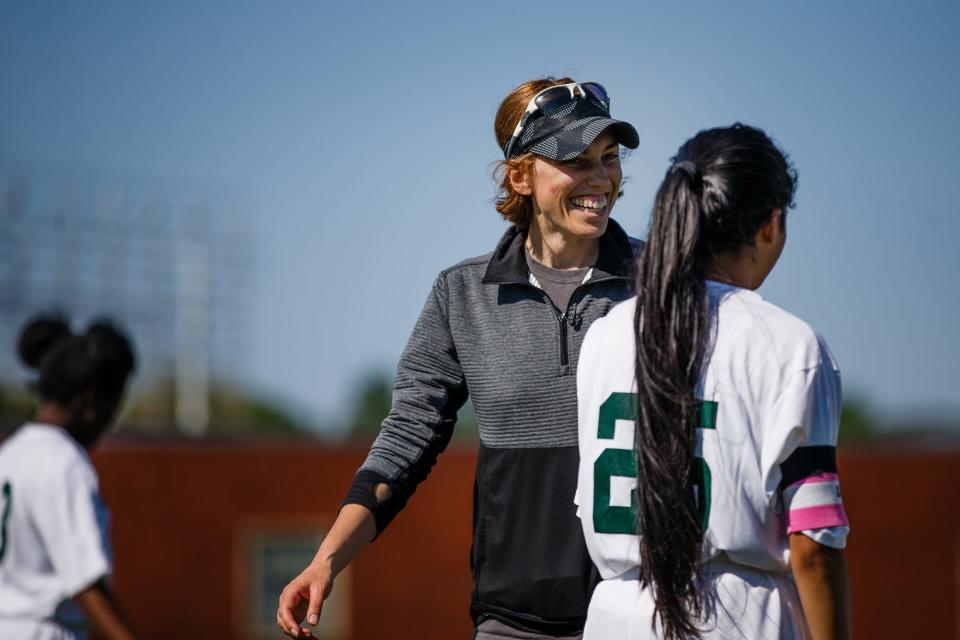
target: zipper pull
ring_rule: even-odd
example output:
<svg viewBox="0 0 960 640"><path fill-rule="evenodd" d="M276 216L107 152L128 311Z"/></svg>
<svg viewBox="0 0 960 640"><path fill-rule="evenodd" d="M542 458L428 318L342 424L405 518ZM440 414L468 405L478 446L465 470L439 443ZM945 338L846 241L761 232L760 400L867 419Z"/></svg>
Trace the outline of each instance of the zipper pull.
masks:
<svg viewBox="0 0 960 640"><path fill-rule="evenodd" d="M579 331L582 325L582 316L575 311L571 314L567 315L571 315L570 320L570 324L575 330Z"/></svg>

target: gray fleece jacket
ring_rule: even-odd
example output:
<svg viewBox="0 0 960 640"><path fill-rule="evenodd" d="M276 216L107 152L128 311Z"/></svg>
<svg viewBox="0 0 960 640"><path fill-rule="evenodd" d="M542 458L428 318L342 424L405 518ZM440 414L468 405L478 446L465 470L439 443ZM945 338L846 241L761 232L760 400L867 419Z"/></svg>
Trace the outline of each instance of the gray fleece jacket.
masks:
<svg viewBox="0 0 960 640"><path fill-rule="evenodd" d="M472 397L481 439L475 485L473 550L471 556L474 585L471 611L475 621L491 616L518 628L560 634L581 630L597 575L586 550L573 502L578 464L576 393L576 364L582 340L591 323L631 295L634 255L639 246L612 219L600 241L600 255L589 278L573 292L568 309L558 310L531 280L523 249L525 232L511 226L492 253L464 261L440 272L399 362L391 410L368 456L355 477L344 503L359 503L373 510L379 533L401 509L449 442L458 409ZM372 489L381 481L392 487L391 498L378 505Z"/></svg>

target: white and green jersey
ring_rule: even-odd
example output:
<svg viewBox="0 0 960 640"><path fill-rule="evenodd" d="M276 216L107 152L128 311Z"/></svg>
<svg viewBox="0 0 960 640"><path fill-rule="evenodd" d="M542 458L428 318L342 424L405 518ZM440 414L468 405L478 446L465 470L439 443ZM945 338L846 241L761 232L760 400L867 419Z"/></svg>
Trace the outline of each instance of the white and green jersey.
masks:
<svg viewBox="0 0 960 640"><path fill-rule="evenodd" d="M110 574L111 562L107 529L107 512L100 498L96 473L85 450L59 426L31 423L23 426L0 446L0 638L30 638L38 640L59 640L85 637L85 620L70 598Z"/></svg>
<svg viewBox="0 0 960 640"><path fill-rule="evenodd" d="M696 434L695 493L705 530L702 561L708 561L722 554L733 563L763 571L780 572L789 570L788 532L802 531L822 544L843 548L848 530L836 476L835 449L840 413L840 376L835 362L823 339L806 323L764 300L756 292L708 281L714 330L697 394L701 400L701 422ZM584 341L578 367L578 394L580 463L577 494L578 510L590 555L604 579L636 575L639 561L639 541L636 535L635 376L634 316L635 297L615 307L605 318L594 322Z"/></svg>

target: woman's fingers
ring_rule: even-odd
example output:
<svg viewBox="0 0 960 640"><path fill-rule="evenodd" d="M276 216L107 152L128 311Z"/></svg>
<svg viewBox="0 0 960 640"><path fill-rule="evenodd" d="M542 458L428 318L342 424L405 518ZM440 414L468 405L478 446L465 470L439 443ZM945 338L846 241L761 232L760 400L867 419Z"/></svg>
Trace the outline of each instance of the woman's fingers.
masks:
<svg viewBox="0 0 960 640"><path fill-rule="evenodd" d="M309 589L310 597L306 618L307 622L312 626L318 624L319 616L321 611L324 598L324 590L316 582L312 582Z"/></svg>
<svg viewBox="0 0 960 640"><path fill-rule="evenodd" d="M279 627L287 635L292 638L297 638L306 637L301 635L302 631L298 620L295 611L302 603L303 599L295 580L286 587L282 592L279 599L279 605L277 615L277 622Z"/></svg>
<svg viewBox="0 0 960 640"><path fill-rule="evenodd" d="M278 627L288 636L292 638L314 638L312 632L305 628L301 628L301 622L305 622L312 626L318 623L324 600L331 590L332 584L325 584L322 576L318 577L308 569L288 584L280 595L277 616Z"/></svg>

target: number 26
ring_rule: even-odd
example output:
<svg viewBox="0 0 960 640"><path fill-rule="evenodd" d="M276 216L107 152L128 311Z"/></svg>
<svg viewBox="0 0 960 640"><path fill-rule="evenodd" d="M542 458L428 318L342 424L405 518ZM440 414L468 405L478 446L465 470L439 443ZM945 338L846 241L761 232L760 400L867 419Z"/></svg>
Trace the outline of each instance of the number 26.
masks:
<svg viewBox="0 0 960 640"><path fill-rule="evenodd" d="M607 448L600 454L594 464L593 526L596 533L623 534L634 535L637 530L637 497L635 488L630 491L630 506L613 506L610 501L611 477L637 478L634 434L633 449ZM613 392L600 407L597 438L614 440L616 420L636 421L636 399L633 393ZM703 458L696 457L691 470L691 487L695 494L703 531L707 530L710 508L712 476L709 466ZM718 404L713 401L701 402L700 429L715 429Z"/></svg>

